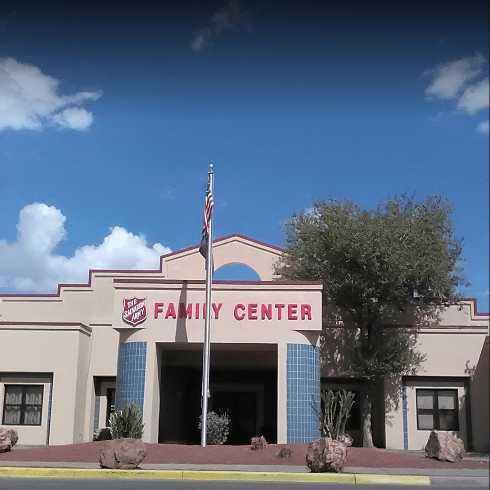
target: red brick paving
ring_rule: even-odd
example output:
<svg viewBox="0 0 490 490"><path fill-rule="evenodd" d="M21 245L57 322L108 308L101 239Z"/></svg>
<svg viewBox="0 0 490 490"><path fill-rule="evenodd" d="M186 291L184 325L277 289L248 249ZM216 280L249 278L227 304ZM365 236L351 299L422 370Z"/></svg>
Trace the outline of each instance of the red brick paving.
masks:
<svg viewBox="0 0 490 490"><path fill-rule="evenodd" d="M249 446L209 446L205 448L192 445L164 444L147 444L148 453L145 463L154 464L213 464L256 465L305 465L306 445L300 444L289 445L293 452L290 458L285 459L277 458L276 453L283 445L269 445L263 450L251 450ZM426 458L421 453L413 453L380 449L356 448L350 447L348 453L347 466L405 468L458 468L481 469L488 468L488 462L471 460L465 460L459 463L443 462ZM64 445L30 449L14 448L10 453L0 453L0 461L31 461L54 462L97 462L100 449L107 442L103 441L71 445Z"/></svg>

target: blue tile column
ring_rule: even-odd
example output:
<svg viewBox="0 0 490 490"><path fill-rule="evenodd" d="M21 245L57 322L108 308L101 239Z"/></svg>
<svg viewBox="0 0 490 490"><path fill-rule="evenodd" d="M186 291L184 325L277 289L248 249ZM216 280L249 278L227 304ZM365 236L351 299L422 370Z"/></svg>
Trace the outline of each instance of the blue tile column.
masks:
<svg viewBox="0 0 490 490"><path fill-rule="evenodd" d="M121 409L131 402L136 403L143 414L145 381L147 342L128 342L119 344L118 362L116 386L116 399L115 401L116 409Z"/></svg>
<svg viewBox="0 0 490 490"><path fill-rule="evenodd" d="M319 424L320 396L320 372L319 351L317 347L307 344L288 344L287 350L287 443L309 442L320 437Z"/></svg>
<svg viewBox="0 0 490 490"><path fill-rule="evenodd" d="M100 395L96 395L95 397L94 416L94 421L93 432L97 431L99 427L99 421L100 403L100 399L101 399Z"/></svg>
<svg viewBox="0 0 490 490"><path fill-rule="evenodd" d="M402 381L402 402L403 424L403 445L405 450L408 450L409 441L408 440L408 406L407 397L406 386L404 381Z"/></svg>

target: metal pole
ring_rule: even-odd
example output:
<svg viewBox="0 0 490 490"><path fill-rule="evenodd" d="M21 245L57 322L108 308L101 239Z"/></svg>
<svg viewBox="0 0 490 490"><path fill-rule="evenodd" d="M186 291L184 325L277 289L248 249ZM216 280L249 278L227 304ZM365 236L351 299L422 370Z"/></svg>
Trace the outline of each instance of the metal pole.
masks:
<svg viewBox="0 0 490 490"><path fill-rule="evenodd" d="M208 408L209 386L210 350L210 334L211 312L211 291L213 271L213 257L212 253L213 233L213 217L214 205L210 213L208 243L206 265L206 310L204 336L203 353L203 371L202 394L202 413L201 436L201 446L206 448L207 440L207 418ZM208 189L214 200L214 174L213 165L210 163L208 174Z"/></svg>

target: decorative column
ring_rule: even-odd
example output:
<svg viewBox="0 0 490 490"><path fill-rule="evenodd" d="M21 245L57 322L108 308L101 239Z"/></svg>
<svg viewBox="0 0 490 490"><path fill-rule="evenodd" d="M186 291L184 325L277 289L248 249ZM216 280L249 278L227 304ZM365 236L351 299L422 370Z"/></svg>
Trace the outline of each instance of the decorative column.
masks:
<svg viewBox="0 0 490 490"><path fill-rule="evenodd" d="M287 443L305 443L316 439L320 437L319 424L320 400L320 370L319 351L318 347L307 344L287 344Z"/></svg>
<svg viewBox="0 0 490 490"><path fill-rule="evenodd" d="M408 450L409 443L408 434L408 407L407 396L406 385L402 378L402 388L401 392L402 398L402 402L403 424L403 446L405 450Z"/></svg>
<svg viewBox="0 0 490 490"><path fill-rule="evenodd" d="M128 342L119 344L118 362L116 386L116 397L115 404L117 409L121 409L130 403L136 403L143 414L145 382L147 342Z"/></svg>

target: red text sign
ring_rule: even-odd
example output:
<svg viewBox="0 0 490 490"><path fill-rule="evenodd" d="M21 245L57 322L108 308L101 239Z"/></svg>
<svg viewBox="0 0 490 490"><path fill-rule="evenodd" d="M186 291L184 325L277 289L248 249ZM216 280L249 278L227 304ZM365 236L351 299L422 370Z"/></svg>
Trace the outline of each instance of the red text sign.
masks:
<svg viewBox="0 0 490 490"><path fill-rule="evenodd" d="M285 320L294 321L298 320L307 321L312 320L312 309L310 304L298 304L294 303L284 304L270 304L251 303L247 304L235 304L232 308L232 312L234 319L240 321L245 320L249 321L262 320ZM202 303L172 303L154 302L154 319L201 319L205 318L206 312L206 304ZM212 318L219 319L222 312L223 303L211 303Z"/></svg>

